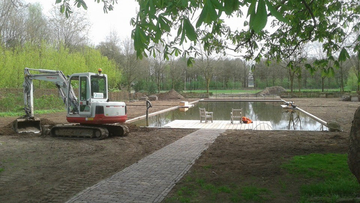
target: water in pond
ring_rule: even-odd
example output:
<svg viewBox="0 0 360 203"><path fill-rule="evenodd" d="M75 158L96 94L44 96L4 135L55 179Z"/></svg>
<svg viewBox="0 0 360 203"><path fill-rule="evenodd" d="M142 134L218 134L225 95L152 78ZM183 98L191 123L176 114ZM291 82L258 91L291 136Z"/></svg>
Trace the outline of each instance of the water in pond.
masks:
<svg viewBox="0 0 360 203"><path fill-rule="evenodd" d="M296 110L286 110L281 107L282 102L200 102L185 112L179 111L178 109L154 116L149 117L149 127L161 127L174 120L199 120L199 108L206 108L207 111L213 112L214 120L225 120L230 122L230 113L233 108L237 109L242 108L243 115L254 121L270 121L274 130L309 130L314 131L327 130L327 128L312 118L301 112ZM134 123L139 126L146 126L146 120L141 120Z"/></svg>

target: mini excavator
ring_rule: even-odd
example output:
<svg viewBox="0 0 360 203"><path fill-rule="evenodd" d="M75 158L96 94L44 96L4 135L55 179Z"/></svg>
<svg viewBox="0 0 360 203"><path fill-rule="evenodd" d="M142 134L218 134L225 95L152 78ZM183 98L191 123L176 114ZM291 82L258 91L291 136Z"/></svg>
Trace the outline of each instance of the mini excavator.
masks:
<svg viewBox="0 0 360 203"><path fill-rule="evenodd" d="M127 110L125 102L110 102L108 98L108 79L106 74L103 74L100 68L97 73L76 73L66 77L62 71L54 70L24 68L24 81L23 86L25 110L26 115L17 119L14 123L15 130L19 133L39 133L42 131L41 120L34 117L34 93L33 80L49 81L55 84L66 107L67 113L66 119L70 124L58 124L50 127L49 131L52 136L67 137L85 137L103 139L111 135L116 136L121 136L126 135L129 131L128 127L124 124L127 119Z"/></svg>

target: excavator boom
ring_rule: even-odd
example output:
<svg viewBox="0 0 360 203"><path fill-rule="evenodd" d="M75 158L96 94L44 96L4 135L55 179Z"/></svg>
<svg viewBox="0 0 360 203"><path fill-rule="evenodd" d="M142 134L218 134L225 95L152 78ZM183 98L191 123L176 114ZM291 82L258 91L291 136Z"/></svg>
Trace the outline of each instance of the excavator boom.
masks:
<svg viewBox="0 0 360 203"><path fill-rule="evenodd" d="M27 133L31 132L33 133L37 133L41 132L41 122L39 118L34 118L34 93L33 80L39 80L53 82L58 88L61 96L64 102L64 104L68 94L65 92L68 90L72 91L72 95L74 96L73 90L68 88L68 83L67 79L64 74L60 71L40 69L35 69L25 68L24 71L23 96L24 94L24 108L26 115L21 118L17 119L14 125L16 132L21 133ZM35 71L36 74L31 73L30 71ZM74 100L73 96L69 98Z"/></svg>

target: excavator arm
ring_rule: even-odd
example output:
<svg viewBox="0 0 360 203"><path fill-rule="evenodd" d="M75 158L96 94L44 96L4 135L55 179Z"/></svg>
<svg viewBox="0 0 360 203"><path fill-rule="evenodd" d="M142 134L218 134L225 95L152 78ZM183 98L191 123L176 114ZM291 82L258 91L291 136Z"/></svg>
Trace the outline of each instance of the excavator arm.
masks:
<svg viewBox="0 0 360 203"><path fill-rule="evenodd" d="M36 133L41 131L41 127L39 119L34 118L34 91L33 80L47 81L55 84L59 91L59 95L60 95L63 101L66 106L71 105L73 109L79 109L79 105L77 101L77 98L72 88L69 84L68 78L64 75L62 71L54 70L36 69L24 68L24 81L23 85L24 103L25 107L24 108L26 115L22 118L17 119L15 125L15 129L18 133L27 132L34 132Z"/></svg>
<svg viewBox="0 0 360 203"><path fill-rule="evenodd" d="M77 99L74 92L72 87L69 85L68 78L64 75L62 71L55 70L35 69L25 68L24 73L24 77L25 79L23 85L24 96L25 112L28 117L33 118L34 116L34 105L33 101L34 99L34 95L33 80L38 80L51 82L55 84L59 91L59 95L60 95L65 105L68 106L69 103L76 108L80 108L78 106ZM30 71L38 73L35 74L31 73ZM70 101L68 104L68 100Z"/></svg>

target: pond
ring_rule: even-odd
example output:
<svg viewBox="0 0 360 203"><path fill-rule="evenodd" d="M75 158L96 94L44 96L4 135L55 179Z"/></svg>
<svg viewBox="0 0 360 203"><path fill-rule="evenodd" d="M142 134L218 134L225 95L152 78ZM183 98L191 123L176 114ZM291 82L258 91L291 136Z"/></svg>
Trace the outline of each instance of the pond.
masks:
<svg viewBox="0 0 360 203"><path fill-rule="evenodd" d="M243 115L254 121L270 121L272 125L273 130L299 130L318 131L327 130L327 128L317 121L305 114L297 110L286 110L281 107L282 102L198 102L195 106L184 112L177 109L157 115L149 117L149 127L162 127L170 122L174 120L199 120L199 108L206 108L206 110L214 113L214 120L225 120L230 122L230 113L233 108L237 109L242 108ZM139 126L145 126L146 124L145 118L134 123Z"/></svg>

